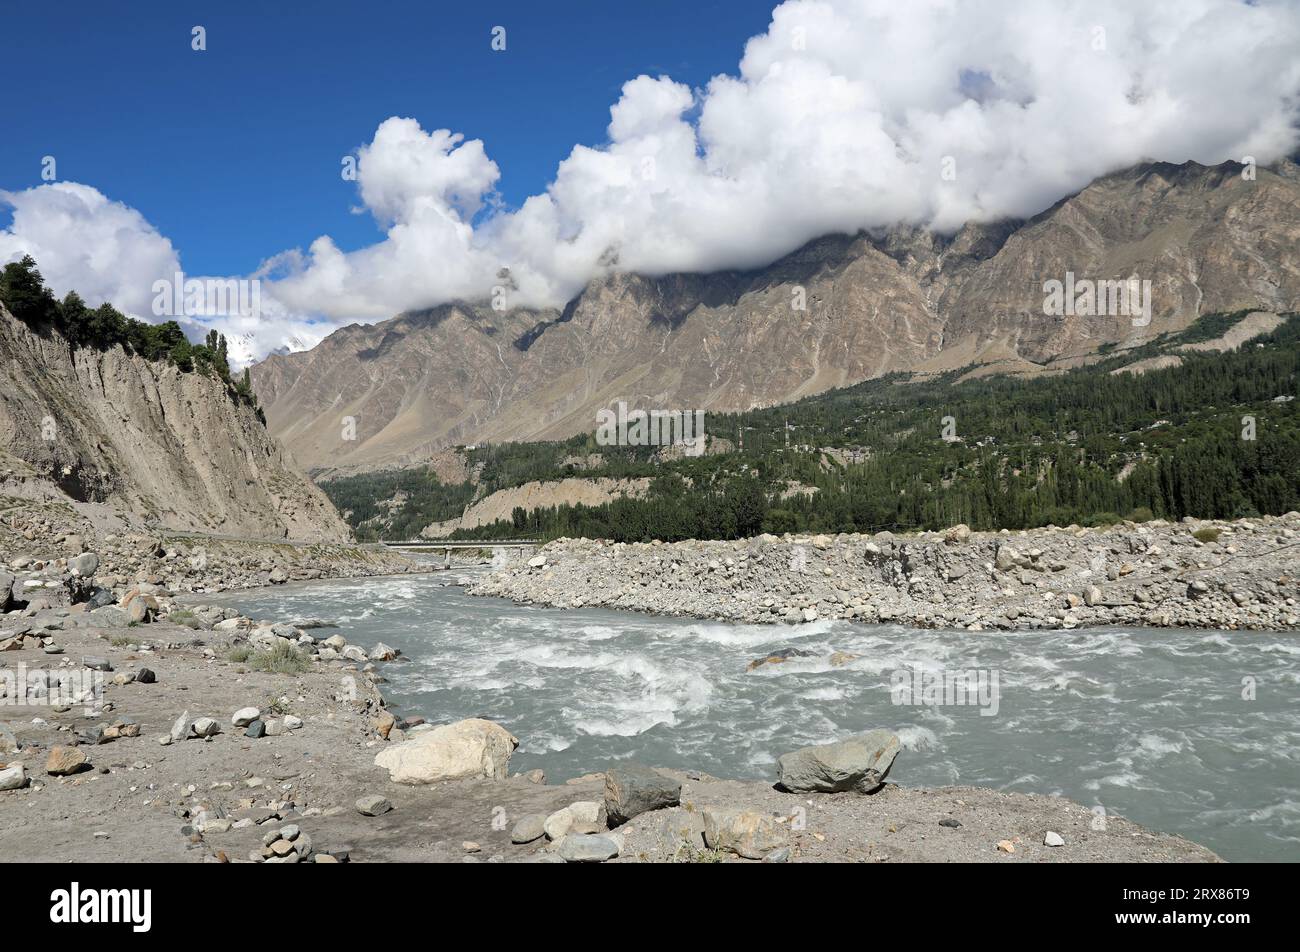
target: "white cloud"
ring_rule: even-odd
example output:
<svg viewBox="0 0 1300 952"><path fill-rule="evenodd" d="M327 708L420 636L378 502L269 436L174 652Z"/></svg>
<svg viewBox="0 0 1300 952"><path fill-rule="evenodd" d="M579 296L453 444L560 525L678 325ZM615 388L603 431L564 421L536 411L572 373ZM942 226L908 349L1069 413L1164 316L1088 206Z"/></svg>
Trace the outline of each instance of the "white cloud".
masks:
<svg viewBox="0 0 1300 952"><path fill-rule="evenodd" d="M1147 159L1216 163L1249 155L1267 163L1295 150L1300 74L1300 8L1291 0L1145 0L1062 0L1011 4L1000 0L791 0L775 9L769 30L747 42L736 75L719 75L698 91L664 77L631 79L612 108L606 144L575 147L546 191L512 211L495 207L499 170L481 143L445 130L423 131L413 119L388 118L359 152L358 188L364 206L387 232L382 242L345 254L328 237L268 260L265 300L273 302L253 350L312 340L334 323L385 318L403 309L489 295L502 267L511 268L514 304L559 305L608 267L655 273L757 267L823 233L913 223L951 231L967 221L1032 215L1101 174ZM37 255L52 276L110 275L106 254L91 268L75 235L16 216L13 229L0 234L0 254L36 238L58 264ZM126 234L146 248L169 245L138 217ZM954 181L941 176L947 158L957 170ZM141 251L134 268L145 269L151 257ZM125 238L114 245L118 253L134 252Z"/></svg>
<svg viewBox="0 0 1300 952"><path fill-rule="evenodd" d="M152 281L179 269L179 259L173 246L136 210L109 199L92 187L70 182L60 182L16 192L0 191L0 208L8 206L14 215L10 228L0 231L0 264L31 254L37 261L46 283L59 297L75 289L92 307L109 300L123 311L142 318L150 314Z"/></svg>

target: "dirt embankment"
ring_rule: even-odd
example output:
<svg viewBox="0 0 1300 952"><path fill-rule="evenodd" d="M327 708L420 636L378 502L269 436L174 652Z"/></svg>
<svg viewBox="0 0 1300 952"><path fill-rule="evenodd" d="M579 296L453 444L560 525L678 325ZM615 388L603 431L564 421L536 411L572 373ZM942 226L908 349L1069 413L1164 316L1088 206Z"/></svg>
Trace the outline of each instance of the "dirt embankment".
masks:
<svg viewBox="0 0 1300 952"><path fill-rule="evenodd" d="M467 508L462 518L431 524L420 533L426 538L437 538L449 535L457 529L475 528L501 520L509 520L514 510L518 508L530 511L564 505L598 506L622 498L641 498L649 488L650 479L634 479L586 478L572 477L556 481L544 482L535 481L495 492Z"/></svg>

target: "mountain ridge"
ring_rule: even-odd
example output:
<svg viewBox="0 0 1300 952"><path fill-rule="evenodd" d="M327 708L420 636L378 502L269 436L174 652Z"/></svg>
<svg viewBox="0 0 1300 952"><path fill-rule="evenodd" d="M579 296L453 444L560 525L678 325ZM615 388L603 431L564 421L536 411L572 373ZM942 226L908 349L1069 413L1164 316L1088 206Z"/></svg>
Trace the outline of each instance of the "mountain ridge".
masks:
<svg viewBox="0 0 1300 952"><path fill-rule="evenodd" d="M1028 373L1053 372L1094 358L1103 345L1136 343L1186 327L1202 314L1254 308L1282 313L1300 307L1300 270L1292 249L1300 243L1300 177L1288 160L1246 179L1238 162L1212 166L1151 162L1104 176L1027 220L966 225L949 236L910 226L873 233L822 236L767 266L753 271L651 276L617 272L595 279L561 309L493 309L485 303L455 302L336 332L310 351L271 357L251 369L253 385L265 408L270 429L310 471L389 468L419 464L440 449L456 444L562 438L595 428L595 411L622 399L632 408L685 408L721 412L776 405L897 371L930 372L986 364ZM1070 272L1113 281L1136 275L1152 284L1151 324L1138 327L1126 316L1055 318L1043 314L1043 284ZM350 416L356 439L344 439Z"/></svg>

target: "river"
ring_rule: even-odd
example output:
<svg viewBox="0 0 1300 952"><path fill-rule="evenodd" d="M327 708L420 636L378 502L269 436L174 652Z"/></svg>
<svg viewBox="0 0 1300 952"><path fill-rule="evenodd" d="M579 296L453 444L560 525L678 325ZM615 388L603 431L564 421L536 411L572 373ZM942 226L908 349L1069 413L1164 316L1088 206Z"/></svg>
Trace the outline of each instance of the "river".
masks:
<svg viewBox="0 0 1300 952"><path fill-rule="evenodd" d="M380 640L400 649L410 661L383 665L385 697L398 713L419 714L434 723L481 715L506 725L522 741L511 769L543 768L552 782L602 768L610 760L629 757L652 765L700 770L721 777L775 779L775 758L783 752L881 726L894 729L905 744L889 779L905 785L974 784L1003 790L1065 795L1105 816L1119 814L1152 829L1181 834L1237 861L1300 860L1300 638L1290 633L1200 632L1123 628L1021 633L923 631L888 625L820 622L794 627L726 624L589 609L562 611L469 596L454 582L468 573L452 573L307 583L200 598L272 620L317 617L334 622L349 641L368 648ZM907 691L944 672L971 672L986 693L967 704L910 704ZM749 671L748 661L786 647L812 653ZM835 650L859 656L837 667L829 659Z"/></svg>

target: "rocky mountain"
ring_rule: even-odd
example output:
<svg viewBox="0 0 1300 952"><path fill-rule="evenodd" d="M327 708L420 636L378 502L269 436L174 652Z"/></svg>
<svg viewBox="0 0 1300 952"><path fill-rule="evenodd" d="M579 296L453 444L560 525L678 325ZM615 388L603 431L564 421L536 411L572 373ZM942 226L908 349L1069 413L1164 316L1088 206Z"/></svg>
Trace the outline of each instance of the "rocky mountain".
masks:
<svg viewBox="0 0 1300 952"><path fill-rule="evenodd" d="M950 237L906 227L879 234L825 236L759 271L648 276L614 273L594 281L560 311L494 310L485 303L454 303L375 324L344 327L310 351L270 357L251 371L270 428L315 473L397 467L426 462L437 449L455 444L559 438L595 429L597 411L624 400L631 408L731 411L774 405L896 371L1053 372L1093 359L1102 345L1125 347L1186 327L1201 314L1248 309L1281 312L1300 307L1300 168L1287 161L1249 176L1240 165L1147 164L1105 177L1028 221L966 226ZM1150 319L1124 314L1045 313L1045 282L1070 279L1150 282Z"/></svg>
<svg viewBox="0 0 1300 952"><path fill-rule="evenodd" d="M79 504L101 504L146 527L262 538L281 538L305 541L347 541L352 534L324 495L297 470L285 450L268 432L252 406L234 400L226 384L215 377L129 354L119 345L105 350L74 348L55 330L38 334L0 305L0 494L60 498Z"/></svg>

